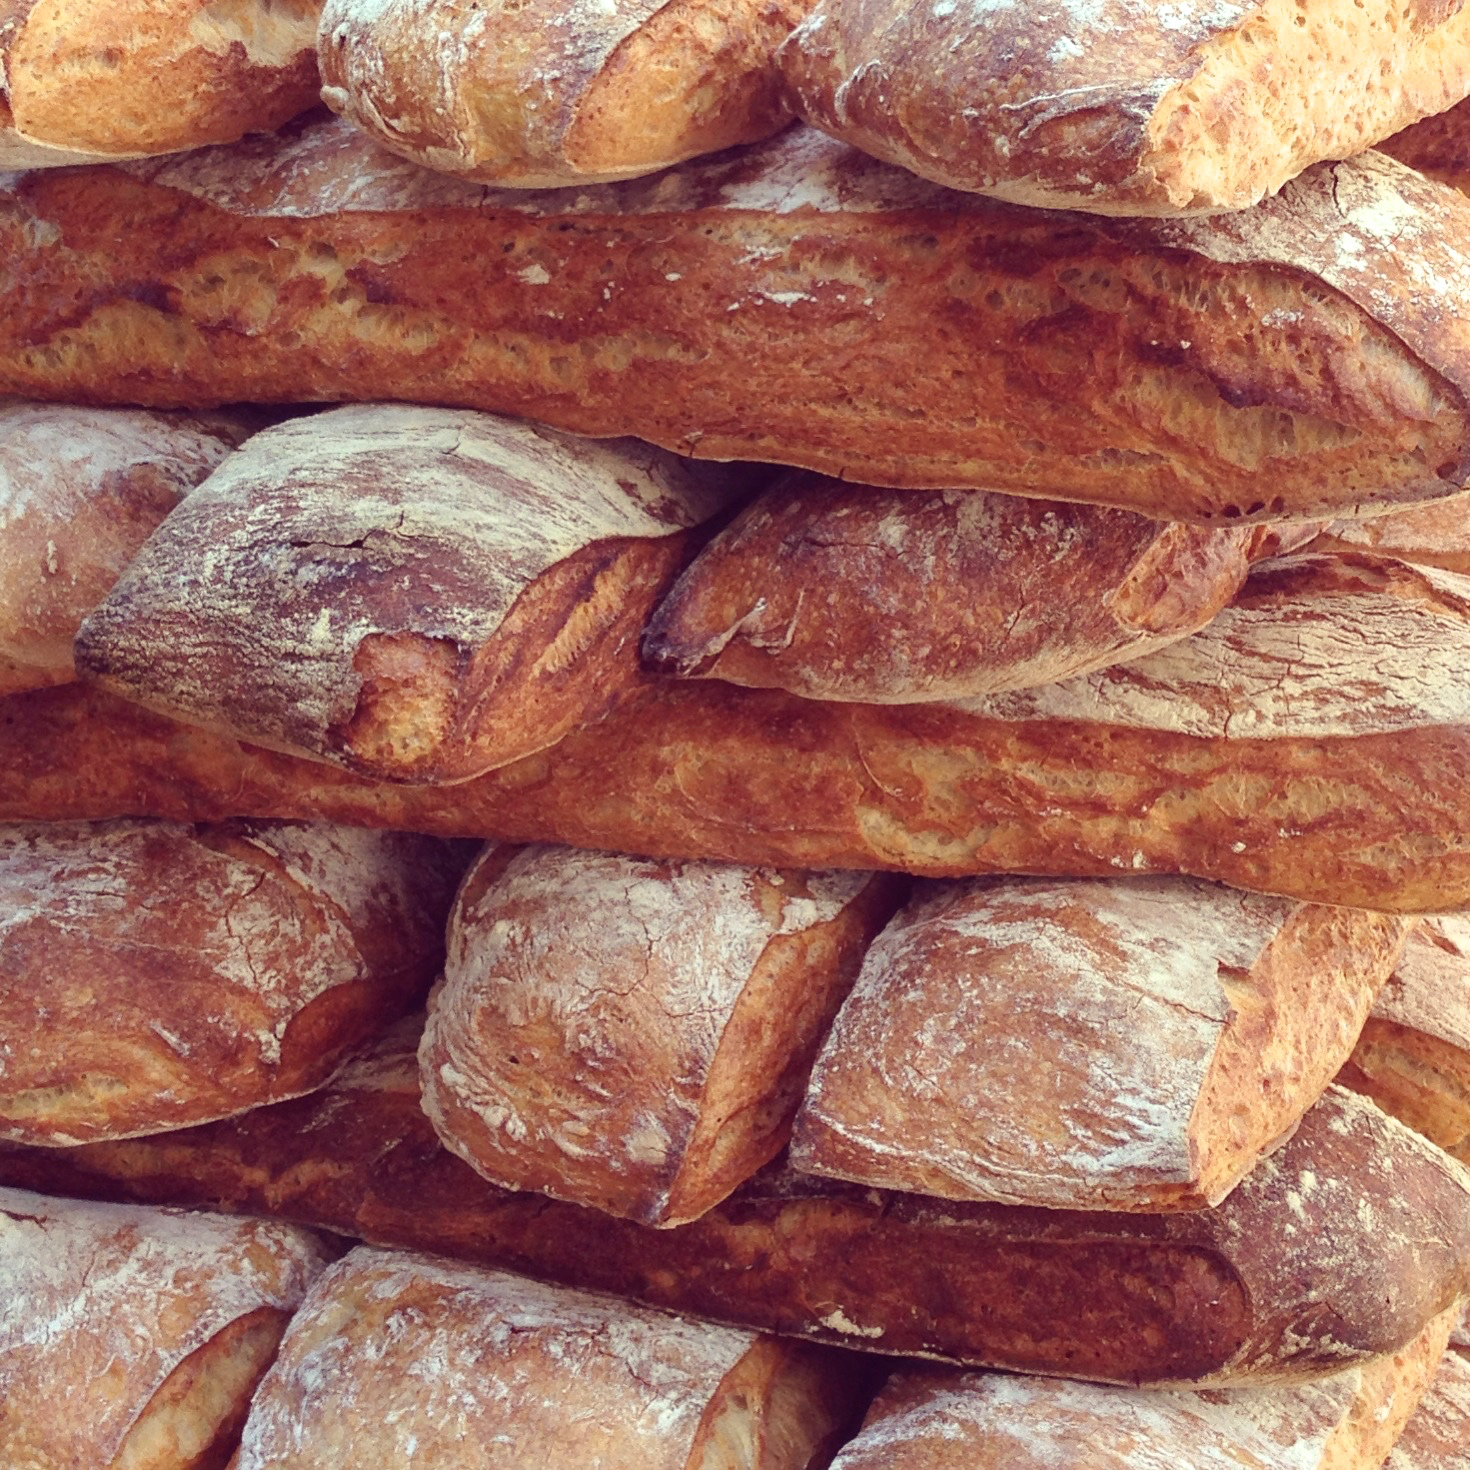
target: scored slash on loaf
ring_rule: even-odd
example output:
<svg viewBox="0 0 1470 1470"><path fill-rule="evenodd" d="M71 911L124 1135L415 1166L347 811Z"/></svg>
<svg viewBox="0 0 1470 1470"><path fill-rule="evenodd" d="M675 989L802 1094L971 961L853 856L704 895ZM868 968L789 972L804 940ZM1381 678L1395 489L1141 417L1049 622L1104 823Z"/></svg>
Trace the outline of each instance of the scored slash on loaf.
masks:
<svg viewBox="0 0 1470 1470"><path fill-rule="evenodd" d="M1119 221L1017 208L929 186L807 129L639 181L560 191L489 190L430 173L371 146L344 123L316 119L269 139L160 162L13 176L0 189L0 393L165 406L397 398L524 414L583 434L636 436L698 457L783 462L877 485L977 488L1108 504L1171 520L1265 519L1379 512L1459 491L1470 467L1470 199L1378 153L1317 167L1253 210L1190 221Z"/></svg>

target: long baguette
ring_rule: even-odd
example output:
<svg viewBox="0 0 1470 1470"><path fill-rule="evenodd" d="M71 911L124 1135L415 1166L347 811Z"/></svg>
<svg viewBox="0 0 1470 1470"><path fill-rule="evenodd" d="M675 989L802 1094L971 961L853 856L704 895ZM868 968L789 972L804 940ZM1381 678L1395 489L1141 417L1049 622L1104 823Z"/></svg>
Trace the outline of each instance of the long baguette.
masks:
<svg viewBox="0 0 1470 1470"><path fill-rule="evenodd" d="M1011 207L929 186L806 129L644 181L541 193L486 190L404 164L336 121L314 121L267 140L160 162L23 175L0 186L0 393L163 406L388 398L492 409L599 436L630 434L700 457L784 462L878 485L984 488L1121 506L1170 520L1305 518L1382 510L1458 492L1470 473L1470 200L1378 154L1317 168L1256 209L1194 221L1114 221Z"/></svg>
<svg viewBox="0 0 1470 1470"><path fill-rule="evenodd" d="M695 1223L659 1231L539 1196L498 1191L440 1146L421 1108L413 1031L404 1027L319 1094L178 1134L62 1150L0 1148L0 1178L32 1187L282 1216L383 1244L432 1251L622 1295L690 1314L864 1349L1116 1382L1237 1383L1316 1377L1401 1348L1470 1287L1470 1174L1356 1094L1331 1088L1293 1137L1216 1209L1152 1216L1024 1208L935 1200L813 1179L773 1165Z"/></svg>

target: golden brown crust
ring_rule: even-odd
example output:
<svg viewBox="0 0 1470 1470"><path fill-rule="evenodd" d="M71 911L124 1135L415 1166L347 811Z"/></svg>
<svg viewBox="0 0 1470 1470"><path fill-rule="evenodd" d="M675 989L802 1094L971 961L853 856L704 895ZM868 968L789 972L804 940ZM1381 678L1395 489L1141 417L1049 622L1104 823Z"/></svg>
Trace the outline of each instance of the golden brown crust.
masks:
<svg viewBox="0 0 1470 1470"><path fill-rule="evenodd" d="M1162 9L1128 0L996 0L917 5L901 0L821 0L779 53L799 112L824 130L940 183L1029 204L1120 214L1167 215L1242 209L1273 192L1311 163L1356 154L1405 124L1458 102L1466 94L1470 23L1460 0L1367 0L1348 10L1328 0L1194 0Z"/></svg>
<svg viewBox="0 0 1470 1470"><path fill-rule="evenodd" d="M84 615L96 606L165 515L222 461L247 430L220 417L190 418L132 410L86 409L66 405L0 404L0 694L65 682L73 677L72 640Z"/></svg>
<svg viewBox="0 0 1470 1470"><path fill-rule="evenodd" d="M0 827L0 1035L5 1039L0 1088L0 1137L61 1145L183 1127L305 1092L322 1084L344 1058L422 999L442 955L442 927L459 866L454 850L431 839L342 828L247 822L200 828L128 820L107 824Z"/></svg>
<svg viewBox="0 0 1470 1470"><path fill-rule="evenodd" d="M1241 894L1180 879L1101 881L1006 880L922 885L875 943L822 1049L793 1135L792 1161L804 1171L936 1196L1068 1208L1159 1211L1216 1205L1296 1125L1352 1049L1375 994L1393 967L1409 925L1401 919Z"/></svg>
<svg viewBox="0 0 1470 1470"><path fill-rule="evenodd" d="M232 1425L237 1424L285 1323L334 1252L320 1238L296 1227L118 1205L88 1205L5 1188L0 1202L0 1463L32 1470L67 1470L81 1466L123 1470L212 1470Z"/></svg>
<svg viewBox="0 0 1470 1470"><path fill-rule="evenodd" d="M637 682L636 637L687 549L688 533L758 473L692 465L638 443L596 444L489 415L390 404L353 406L281 424L258 434L164 524L79 632L75 656L88 677L150 707L386 780L460 781L552 745L570 730L605 715Z"/></svg>
<svg viewBox="0 0 1470 1470"><path fill-rule="evenodd" d="M854 873L804 873L701 863L653 863L607 854L532 847L511 857L494 847L467 876L450 919L445 982L435 990L420 1058L426 1110L443 1142L493 1184L536 1191L664 1228L700 1216L781 1151L818 1045L858 969L864 950L896 902L892 884Z"/></svg>
<svg viewBox="0 0 1470 1470"><path fill-rule="evenodd" d="M0 19L0 95L7 107L0 124L0 167L14 168L83 163L102 157L136 157L234 141L248 133L274 129L318 101L315 32L320 0L173 0L163 5L141 0L31 0Z"/></svg>
<svg viewBox="0 0 1470 1470"><path fill-rule="evenodd" d="M413 1034L405 1030L318 1095L174 1135L66 1150L0 1149L0 1177L78 1192L209 1202L216 1208L281 1214L368 1239L482 1261L711 1318L879 1351L1112 1381L1247 1382L1318 1375L1403 1347L1470 1285L1462 1244L1470 1231L1470 1198L1461 1167L1354 1095L1332 1088L1284 1148L1262 1163L1218 1209L1168 1215L1103 1214L928 1200L767 1170L696 1223L657 1231L533 1195L498 1192L440 1146L419 1106Z"/></svg>
<svg viewBox="0 0 1470 1470"><path fill-rule="evenodd" d="M553 187L635 177L704 153L766 137L792 116L773 61L775 49L809 7L810 0L628 0L611 7L584 0L496 1L471 11L441 0L401 0L363 5L360 0L328 0L322 11L319 42L324 101L393 151L440 171L483 182L516 187Z"/></svg>
<svg viewBox="0 0 1470 1470"><path fill-rule="evenodd" d="M1274 553L1276 538L1250 527L1207 529L1090 507L982 492L888 492L797 472L765 490L701 551L654 613L642 644L645 662L662 674L717 678L748 687L781 688L808 698L894 703L949 699L1054 681L1147 652L1198 630L1236 594L1254 556Z"/></svg>
<svg viewBox="0 0 1470 1470"><path fill-rule="evenodd" d="M1434 503L1373 518L1335 521L1326 526L1304 549L1314 553L1364 552L1442 568L1463 575L1470 574L1470 495L1458 495Z"/></svg>
<svg viewBox="0 0 1470 1470"><path fill-rule="evenodd" d="M1173 520L1297 518L1381 510L1457 492L1470 474L1470 263L1457 242L1470 237L1470 201L1376 154L1315 170L1257 209L1203 221L1112 221L1015 209L930 187L806 130L647 181L534 194L482 190L407 166L333 123L313 122L269 142L157 164L23 176L0 195L0 255L8 262L0 338L0 392L159 405L393 398L519 413L595 436L632 434L699 457L783 461L879 485L976 487L1101 503Z"/></svg>
<svg viewBox="0 0 1470 1470"><path fill-rule="evenodd" d="M1470 1425L1470 1362L1452 1352L1442 1359L1435 1377L1385 1464L1383 1470L1462 1470L1466 1462L1466 1435Z"/></svg>
<svg viewBox="0 0 1470 1470"><path fill-rule="evenodd" d="M1420 121L1389 138L1380 145L1381 150L1440 182L1462 190L1470 185L1470 98L1455 106Z"/></svg>

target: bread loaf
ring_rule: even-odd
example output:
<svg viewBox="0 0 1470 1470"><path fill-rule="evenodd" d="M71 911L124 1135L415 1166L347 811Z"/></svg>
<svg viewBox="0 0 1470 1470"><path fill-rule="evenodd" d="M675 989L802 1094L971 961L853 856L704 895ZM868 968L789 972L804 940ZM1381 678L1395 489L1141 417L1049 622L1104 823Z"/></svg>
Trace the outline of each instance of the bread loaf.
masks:
<svg viewBox="0 0 1470 1470"><path fill-rule="evenodd" d="M472 11L446 0L328 0L322 11L319 48L325 101L389 149L436 170L484 182L520 187L552 187L631 177L776 132L792 116L774 61L775 49L810 7L810 0L633 0L611 5L587 0L495 0Z"/></svg>
<svg viewBox="0 0 1470 1470"><path fill-rule="evenodd" d="M1410 126L1383 142L1382 150L1430 177L1462 190L1470 183L1470 98Z"/></svg>
<svg viewBox="0 0 1470 1470"><path fill-rule="evenodd" d="M1409 123L1459 102L1470 89L1470 19L1459 0L1368 1L1348 7L1331 0L1198 0L1156 9L1126 0L911 4L904 0L822 0L782 48L781 60L799 112L829 132L932 180L1028 204L1128 215L1206 213L1247 208L1317 161L1354 155Z"/></svg>
<svg viewBox="0 0 1470 1470"><path fill-rule="evenodd" d="M194 0L7 0L0 26L0 170L86 163L94 158L159 154L233 141L250 132L269 131L314 104L319 89L314 42L320 0L249 0L234 6L212 6Z"/></svg>
<svg viewBox="0 0 1470 1470"><path fill-rule="evenodd" d="M697 1218L783 1149L816 1050L857 972L866 946L898 902L892 882L862 873L781 871L705 863L661 863L557 848L491 849L470 869L451 913L445 983L435 991L420 1055L426 1111L443 1142L494 1184L553 1195L656 1226Z"/></svg>
<svg viewBox="0 0 1470 1470"><path fill-rule="evenodd" d="M1170 520L1309 518L1388 509L1458 492L1470 477L1470 273L1470 200L1378 154L1316 169L1255 210L1196 221L1141 222L1046 214L943 191L805 129L651 179L571 191L491 191L419 169L375 148L344 123L311 121L272 140L160 162L18 177L0 189L0 393L153 405L394 399L492 409L599 436L630 434L698 457L784 462L876 485L982 488L1111 505Z"/></svg>
<svg viewBox="0 0 1470 1470"><path fill-rule="evenodd" d="M636 638L687 551L689 530L721 509L746 473L694 467L638 443L601 445L487 415L394 405L359 405L285 423L260 433L167 520L80 632L76 656L86 675L127 696L191 720L391 780L460 780L554 744L567 731L601 716L637 682Z"/></svg>
<svg viewBox="0 0 1470 1470"><path fill-rule="evenodd" d="M1369 519L1344 519L1329 523L1304 548L1314 553L1364 552L1442 568L1463 575L1470 574L1470 496L1456 496L1434 503Z"/></svg>
<svg viewBox="0 0 1470 1470"><path fill-rule="evenodd" d="M1282 531L1267 527L1196 527L1092 507L980 492L889 492L795 472L764 491L701 551L657 609L642 643L645 660L660 673L717 678L745 686L782 688L807 698L889 703L944 700L1049 682L1141 655L1200 629L1236 594L1252 560L1281 551ZM1349 525L1377 526L1389 516Z"/></svg>
<svg viewBox="0 0 1470 1470"><path fill-rule="evenodd" d="M1463 1161L1470 1163L1470 919L1461 914L1428 917L1410 937L1397 971L1380 995L1339 1081L1373 1098L1379 1105Z"/></svg>
<svg viewBox="0 0 1470 1470"><path fill-rule="evenodd" d="M644 1470L802 1470L827 1463L823 1453L855 1416L853 1376L837 1353L666 1316L605 1297L562 1289L437 1258L357 1248L319 1277L295 1319L252 1407L235 1470L314 1470L338 1465L451 1466L465 1470L528 1470L544 1466L637 1466Z"/></svg>
<svg viewBox="0 0 1470 1470"><path fill-rule="evenodd" d="M238 813L310 816L378 826L780 866L901 869L936 876L1005 871L1078 876L1182 872L1248 889L1383 911L1439 912L1470 904L1470 799L1462 776L1470 759L1463 670L1470 651L1462 578L1379 559L1290 558L1256 574L1235 604L1199 634L1139 661L1061 684L974 701L972 708L824 704L711 683L661 689L546 752L445 792L369 784L322 765L295 761L64 688L0 701L0 817L48 820L141 811L197 820Z"/></svg>
<svg viewBox="0 0 1470 1470"><path fill-rule="evenodd" d="M1447 1323L1442 1316L1398 1354L1310 1384L1191 1393L1127 1390L1059 1380L904 1370L888 1380L859 1433L838 1455L832 1470L1158 1470L1172 1464L1195 1470L1379 1470L1443 1357Z"/></svg>
<svg viewBox="0 0 1470 1470"><path fill-rule="evenodd" d="M440 1146L420 1107L413 1036L404 1029L315 1095L180 1133L62 1150L0 1147L0 1178L23 1184L42 1177L53 1190L189 1202L298 1219L381 1244L433 1251L643 1301L689 1314L881 1352L1118 1382L1243 1383L1317 1377L1402 1348L1470 1287L1470 1199L1465 1168L1355 1094L1332 1088L1306 1116L1296 1135L1215 1209L1160 1215L1067 1211L925 1199L812 1178L773 1165L694 1223L658 1231L576 1206L496 1189Z"/></svg>
<svg viewBox="0 0 1470 1470"><path fill-rule="evenodd" d="M240 1431L254 1388L272 1359L289 1318L331 1256L325 1243L295 1226L107 1204L86 1204L0 1188L0 1463L15 1470L185 1470L223 1465Z"/></svg>
<svg viewBox="0 0 1470 1470"><path fill-rule="evenodd" d="M73 676L72 641L83 616L94 608L163 517L226 456L245 430L220 416L187 418L133 410L102 410L15 402L0 404L0 694L69 681Z"/></svg>
<svg viewBox="0 0 1470 1470"><path fill-rule="evenodd" d="M1348 1055L1405 939L1407 920L1239 893L1183 879L1098 881L984 880L922 885L872 946L817 1060L793 1136L792 1163L801 1170L930 1195L1069 1208L1144 1210L1190 1209L1220 1202L1268 1149L1287 1137Z"/></svg>
<svg viewBox="0 0 1470 1470"><path fill-rule="evenodd" d="M460 865L452 848L431 839L318 824L241 823L195 828L145 821L0 827L0 1137L64 1145L186 1126L308 1091L324 1082L342 1059L420 1001L441 960L443 923Z"/></svg>
<svg viewBox="0 0 1470 1470"><path fill-rule="evenodd" d="M1470 1362L1452 1352L1442 1359L1432 1383L1406 1427L1400 1440L1384 1463L1383 1470L1465 1470L1470 1463Z"/></svg>

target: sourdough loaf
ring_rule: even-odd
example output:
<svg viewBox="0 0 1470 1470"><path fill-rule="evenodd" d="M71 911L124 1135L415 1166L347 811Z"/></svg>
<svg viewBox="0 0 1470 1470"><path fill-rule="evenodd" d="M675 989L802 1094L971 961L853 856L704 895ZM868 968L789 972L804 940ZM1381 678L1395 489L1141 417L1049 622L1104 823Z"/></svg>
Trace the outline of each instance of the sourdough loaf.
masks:
<svg viewBox="0 0 1470 1470"><path fill-rule="evenodd" d="M576 1292L436 1258L359 1247L326 1271L309 1292L251 1409L235 1470L318 1470L327 1465L452 1466L457 1470L536 1470L543 1466L635 1466L642 1470L808 1470L855 1417L853 1376L840 1356L817 1348L670 1317L602 1296Z"/></svg>
<svg viewBox="0 0 1470 1470"><path fill-rule="evenodd" d="M1460 0L1368 0L1349 6L1328 0L1196 0L1159 8L1123 0L957 0L921 5L902 0L822 0L782 48L781 61L801 114L827 131L938 182L1028 204L1122 214L1163 215L1241 210L1273 192L1312 163L1354 155L1405 125L1457 103L1470 91L1470 18Z"/></svg>
<svg viewBox="0 0 1470 1470"><path fill-rule="evenodd" d="M245 434L245 426L216 415L206 419L119 409L95 409L17 402L0 404L0 694L69 681L73 676L72 641L84 615L95 607L167 512L220 463Z"/></svg>
<svg viewBox="0 0 1470 1470"><path fill-rule="evenodd" d="M535 847L519 851L492 847L467 874L450 917L445 981L434 993L420 1057L426 1111L442 1141L492 1183L551 1195L664 1227L698 1217L783 1149L817 1049L858 970L865 948L898 901L891 881L868 873L783 871L718 864L649 862L617 855Z"/></svg>
<svg viewBox="0 0 1470 1470"><path fill-rule="evenodd" d="M236 823L196 828L148 821L0 826L0 1137L62 1145L186 1126L308 1091L324 1082L343 1058L420 1001L441 961L443 924L462 863L452 846L425 838L320 824Z"/></svg>
<svg viewBox="0 0 1470 1470"><path fill-rule="evenodd" d="M764 491L702 550L657 609L642 642L645 661L659 673L718 678L744 686L781 688L808 698L890 703L942 700L1049 682L1139 656L1198 630L1235 596L1253 560L1282 550L1283 532L1273 527L1204 527L1155 521L1125 512L974 491L908 492L859 487L797 471ZM1291 528L1289 544L1309 528ZM1349 524L1377 526L1387 517Z"/></svg>
<svg viewBox="0 0 1470 1470"><path fill-rule="evenodd" d="M0 189L0 393L154 405L389 398L518 413L594 436L631 434L698 457L784 462L882 486L974 487L1115 505L1170 520L1302 518L1389 509L1459 491L1470 464L1470 200L1378 154L1315 169L1256 209L1197 221L1114 221L1011 207L930 186L806 129L643 181L540 193L488 190L419 169L376 148L342 122L312 121L264 142L121 167L20 175Z"/></svg>
<svg viewBox="0 0 1470 1470"><path fill-rule="evenodd" d="M484 182L520 187L554 187L633 177L706 153L765 137L781 128L792 116L774 60L775 49L810 7L811 0L584 0L495 0L470 10L450 0L328 0L322 9L319 46L324 101L391 150L433 169Z"/></svg>
<svg viewBox="0 0 1470 1470"><path fill-rule="evenodd" d="M1310 1384L1188 1393L1108 1388L1063 1380L915 1371L897 1372L882 1389L859 1434L839 1453L832 1470L1159 1470L1172 1465L1195 1470L1379 1470L1444 1355L1447 1321L1441 1316L1400 1353Z"/></svg>
<svg viewBox="0 0 1470 1470"><path fill-rule="evenodd" d="M698 467L634 442L602 445L488 415L389 404L352 406L282 424L258 434L169 517L79 634L75 654L85 675L131 698L187 719L392 780L461 780L552 745L569 730L604 715L638 680L636 639L687 551L690 530L720 510L751 472Z"/></svg>
<svg viewBox="0 0 1470 1470"><path fill-rule="evenodd" d="M548 751L444 792L366 783L326 766L272 754L67 687L0 700L0 817L47 820L142 811L192 820L239 813L310 816L377 826L779 866L893 868L937 876L1006 871L1078 876L1182 872L1254 890L1361 908L1434 913L1470 904L1470 799L1462 776L1470 757L1464 673L1470 646L1463 578L1380 559L1286 558L1254 576L1236 603L1199 634L1139 661L1038 690L990 696L968 707L835 705L709 683L660 688Z"/></svg>
<svg viewBox="0 0 1470 1470"><path fill-rule="evenodd" d="M1397 971L1379 997L1339 1081L1373 1098L1379 1105L1463 1161L1470 1162L1470 917L1454 914L1428 917L1410 937Z"/></svg>
<svg viewBox="0 0 1470 1470"><path fill-rule="evenodd" d="M320 0L248 0L232 6L208 5L199 0L7 0L0 12L0 169L73 165L94 159L159 154L233 141L248 133L273 129L316 103L319 85L314 42Z"/></svg>
<svg viewBox="0 0 1470 1470"><path fill-rule="evenodd" d="M1466 1470L1470 1463L1470 1362L1452 1352L1444 1357L1428 1390L1406 1427L1400 1440L1384 1464L1383 1470Z"/></svg>
<svg viewBox="0 0 1470 1470"><path fill-rule="evenodd" d="M0 1463L18 1470L185 1470L222 1465L238 1434L256 1384L273 1358L286 1323L331 1256L325 1243L295 1226L117 1205L82 1203L0 1188Z"/></svg>
<svg viewBox="0 0 1470 1470"><path fill-rule="evenodd" d="M374 1242L428 1250L624 1296L698 1316L875 1351L1116 1382L1245 1383L1320 1376L1402 1348L1470 1287L1470 1199L1465 1168L1355 1094L1331 1088L1294 1135L1216 1209L1160 1215L1053 1210L934 1200L816 1179L773 1165L695 1223L659 1231L540 1196L499 1191L440 1146L420 1107L414 1036L405 1027L315 1095L175 1134L61 1150L0 1148L0 1177L22 1184L43 1177L53 1190L194 1203L302 1220Z"/></svg>
<svg viewBox="0 0 1470 1470"><path fill-rule="evenodd" d="M793 1135L792 1163L801 1170L930 1195L1069 1208L1159 1211L1217 1204L1297 1123L1348 1055L1410 927L1405 919L1245 894L1178 878L1098 881L982 880L922 885L869 949L858 980L820 1051Z"/></svg>

